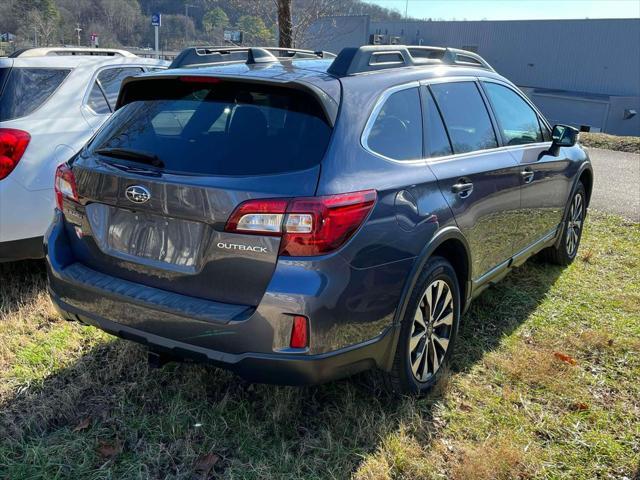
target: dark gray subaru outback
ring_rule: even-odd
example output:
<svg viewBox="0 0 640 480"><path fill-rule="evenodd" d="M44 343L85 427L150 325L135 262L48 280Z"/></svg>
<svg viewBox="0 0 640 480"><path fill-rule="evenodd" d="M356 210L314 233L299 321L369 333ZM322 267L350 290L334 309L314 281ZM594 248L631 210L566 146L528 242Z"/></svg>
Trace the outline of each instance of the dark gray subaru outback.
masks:
<svg viewBox="0 0 640 480"><path fill-rule="evenodd" d="M398 392L421 393L434 384L453 348L460 317L476 295L540 250L552 262L567 265L575 258L594 178L588 156L578 144L575 128L550 125L519 90L474 53L436 47L368 46L344 49L337 57L323 52L249 48L241 49L192 48L176 59L177 68L125 80L114 115L75 159L57 169L57 213L46 239L50 294L65 318L92 325L123 338L146 344L154 358L183 358L212 362L253 381L298 384L323 382L372 368L381 370L389 386Z"/></svg>

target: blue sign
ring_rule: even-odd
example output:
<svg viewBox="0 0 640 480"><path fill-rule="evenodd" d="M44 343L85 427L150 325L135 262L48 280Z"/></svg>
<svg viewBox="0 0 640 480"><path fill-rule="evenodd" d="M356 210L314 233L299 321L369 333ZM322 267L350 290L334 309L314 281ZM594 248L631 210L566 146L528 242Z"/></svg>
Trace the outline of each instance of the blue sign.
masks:
<svg viewBox="0 0 640 480"><path fill-rule="evenodd" d="M153 13L151 17L151 25L154 26L160 27L161 25L161 14L159 13Z"/></svg>

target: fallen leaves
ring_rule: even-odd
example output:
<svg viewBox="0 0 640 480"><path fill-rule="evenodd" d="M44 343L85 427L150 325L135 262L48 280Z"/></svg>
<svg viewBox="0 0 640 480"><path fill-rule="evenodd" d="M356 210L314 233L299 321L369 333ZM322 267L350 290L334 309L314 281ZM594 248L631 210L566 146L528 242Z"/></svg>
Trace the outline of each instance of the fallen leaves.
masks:
<svg viewBox="0 0 640 480"><path fill-rule="evenodd" d="M105 442L100 442L96 450L99 455L103 458L108 460L112 459L119 454L122 450L121 445L116 441L115 443Z"/></svg>
<svg viewBox="0 0 640 480"><path fill-rule="evenodd" d="M586 403L582 402L577 402L572 405L572 410L579 411L585 411L589 409L589 407Z"/></svg>
<svg viewBox="0 0 640 480"><path fill-rule="evenodd" d="M89 427L91 423L91 419L89 417L85 417L74 427L72 431L75 433L85 430Z"/></svg>
<svg viewBox="0 0 640 480"><path fill-rule="evenodd" d="M211 473L215 466L220 460L221 458L218 454L214 453L209 453L200 456L195 460L193 468L195 472L201 475L203 479L207 479Z"/></svg>
<svg viewBox="0 0 640 480"><path fill-rule="evenodd" d="M558 360L573 366L577 365L577 361L572 357L566 354L559 352L554 352L554 357Z"/></svg>

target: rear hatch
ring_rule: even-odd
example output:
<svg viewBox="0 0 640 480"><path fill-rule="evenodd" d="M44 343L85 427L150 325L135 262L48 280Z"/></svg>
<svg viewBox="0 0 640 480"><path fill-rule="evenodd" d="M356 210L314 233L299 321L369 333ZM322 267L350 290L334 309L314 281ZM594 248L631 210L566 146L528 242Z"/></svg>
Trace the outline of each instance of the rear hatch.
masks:
<svg viewBox="0 0 640 480"><path fill-rule="evenodd" d="M64 208L67 230L76 259L89 267L109 275L167 291L220 302L254 306L258 304L272 276L277 259L280 240L277 236L225 232L225 226L230 216L241 203L252 199L309 196L315 193L322 158L329 142L332 129L320 103L312 92L289 86L205 77L157 78L129 82L119 98L122 105L71 165L77 184L78 204L65 199Z"/></svg>

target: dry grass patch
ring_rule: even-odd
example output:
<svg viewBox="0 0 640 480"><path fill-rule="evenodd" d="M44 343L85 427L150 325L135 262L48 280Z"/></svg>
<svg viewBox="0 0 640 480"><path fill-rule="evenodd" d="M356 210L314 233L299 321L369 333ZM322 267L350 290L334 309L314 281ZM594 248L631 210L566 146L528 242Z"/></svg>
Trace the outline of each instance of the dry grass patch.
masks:
<svg viewBox="0 0 640 480"><path fill-rule="evenodd" d="M532 454L527 448L515 444L509 439L502 438L498 439L490 439L478 445L463 446L458 462L451 469L451 480L509 480L531 478L532 474Z"/></svg>
<svg viewBox="0 0 640 480"><path fill-rule="evenodd" d="M640 153L640 137L636 136L619 136L601 133L592 133L582 132L580 135L580 143L588 147L593 147L626 152L633 153Z"/></svg>

